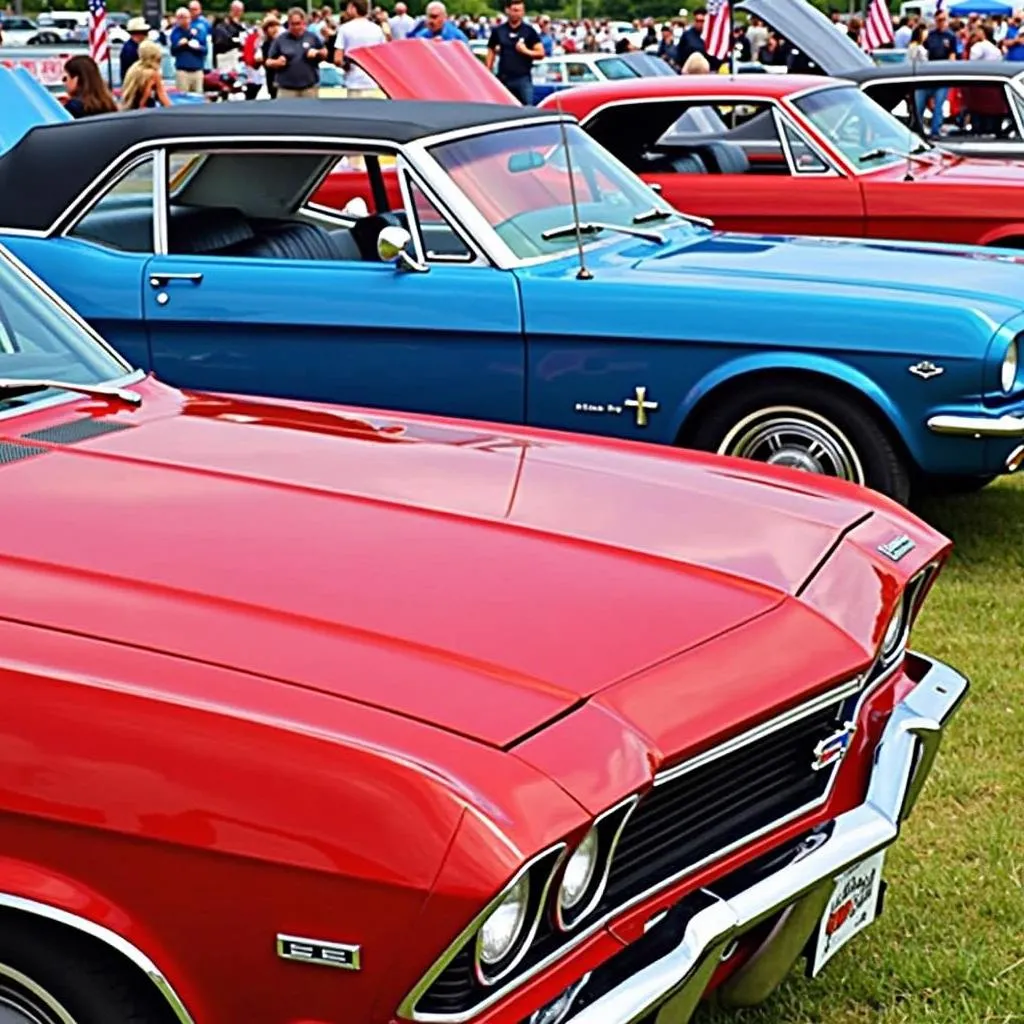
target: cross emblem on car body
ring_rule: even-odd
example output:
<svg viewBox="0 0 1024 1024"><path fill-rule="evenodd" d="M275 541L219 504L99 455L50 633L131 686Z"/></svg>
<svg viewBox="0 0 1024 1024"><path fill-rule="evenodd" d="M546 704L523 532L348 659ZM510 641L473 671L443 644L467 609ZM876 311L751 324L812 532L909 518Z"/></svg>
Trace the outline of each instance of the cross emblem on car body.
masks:
<svg viewBox="0 0 1024 1024"><path fill-rule="evenodd" d="M646 386L637 386L635 389L635 398L626 400L623 405L636 409L636 426L641 427L647 426L648 421L647 411L656 411L660 404L656 402L648 402L646 399L647 390Z"/></svg>

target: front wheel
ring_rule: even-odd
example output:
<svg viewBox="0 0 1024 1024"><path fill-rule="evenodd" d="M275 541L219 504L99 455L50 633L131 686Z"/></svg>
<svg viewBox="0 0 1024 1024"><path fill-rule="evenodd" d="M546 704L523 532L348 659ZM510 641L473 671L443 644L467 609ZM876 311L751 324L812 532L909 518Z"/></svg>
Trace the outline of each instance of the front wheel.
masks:
<svg viewBox="0 0 1024 1024"><path fill-rule="evenodd" d="M873 488L906 505L910 497L910 475L907 465L874 415L846 397L823 388L796 382L790 385L752 384L746 394L735 395L713 406L697 426L692 441L696 448L838 478Z"/></svg>
<svg viewBox="0 0 1024 1024"><path fill-rule="evenodd" d="M88 951L63 942L53 933L28 926L22 929L8 921L0 925L0 1024L159 1024L164 1018L157 1013L152 1002L133 979L107 962L105 958L93 959Z"/></svg>

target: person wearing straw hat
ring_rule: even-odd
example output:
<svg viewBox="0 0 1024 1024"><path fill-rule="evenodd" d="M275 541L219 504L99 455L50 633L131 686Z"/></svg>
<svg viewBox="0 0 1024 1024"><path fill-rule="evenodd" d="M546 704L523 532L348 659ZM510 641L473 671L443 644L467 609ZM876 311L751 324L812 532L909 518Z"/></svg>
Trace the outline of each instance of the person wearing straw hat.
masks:
<svg viewBox="0 0 1024 1024"><path fill-rule="evenodd" d="M129 36L128 40L123 44L120 54L120 61L121 81L123 82L129 69L138 59L138 46L149 37L150 27L145 18L136 16L129 19L126 26L126 30Z"/></svg>

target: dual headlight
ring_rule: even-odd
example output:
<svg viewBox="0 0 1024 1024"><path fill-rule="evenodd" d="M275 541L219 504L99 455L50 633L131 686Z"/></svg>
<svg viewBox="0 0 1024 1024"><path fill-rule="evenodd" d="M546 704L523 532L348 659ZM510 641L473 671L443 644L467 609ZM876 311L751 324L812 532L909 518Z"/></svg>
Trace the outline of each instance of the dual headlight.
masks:
<svg viewBox="0 0 1024 1024"><path fill-rule="evenodd" d="M526 955L546 912L549 926L562 933L570 932L598 906L608 874L617 839L637 800L632 797L598 817L572 852L566 855L562 844L536 860L511 883L492 907L477 932L475 948L478 978L489 985L510 974Z"/></svg>
<svg viewBox="0 0 1024 1024"><path fill-rule="evenodd" d="M531 901L531 883L529 874L524 874L508 891L484 923L478 934L477 952L479 961L486 968L494 968L509 959L528 924ZM580 907L587 896L592 894L598 867L600 840L597 826L590 829L565 864L557 894L558 916L563 921Z"/></svg>

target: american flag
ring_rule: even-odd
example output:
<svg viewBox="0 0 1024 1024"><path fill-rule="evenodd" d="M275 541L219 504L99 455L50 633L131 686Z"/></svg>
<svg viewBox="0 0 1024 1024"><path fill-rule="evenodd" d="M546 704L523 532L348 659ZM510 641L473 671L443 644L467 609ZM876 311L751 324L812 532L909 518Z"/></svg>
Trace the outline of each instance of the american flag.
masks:
<svg viewBox="0 0 1024 1024"><path fill-rule="evenodd" d="M97 64L104 65L110 57L109 40L106 23L107 15L104 0L89 0L88 5L89 20L88 25L89 49L90 56Z"/></svg>
<svg viewBox="0 0 1024 1024"><path fill-rule="evenodd" d="M708 55L722 61L729 57L732 45L732 18L729 0L707 0L707 15L702 35L706 51Z"/></svg>
<svg viewBox="0 0 1024 1024"><path fill-rule="evenodd" d="M874 50L893 42L895 37L892 16L886 0L870 0L867 10L862 38L863 49Z"/></svg>

